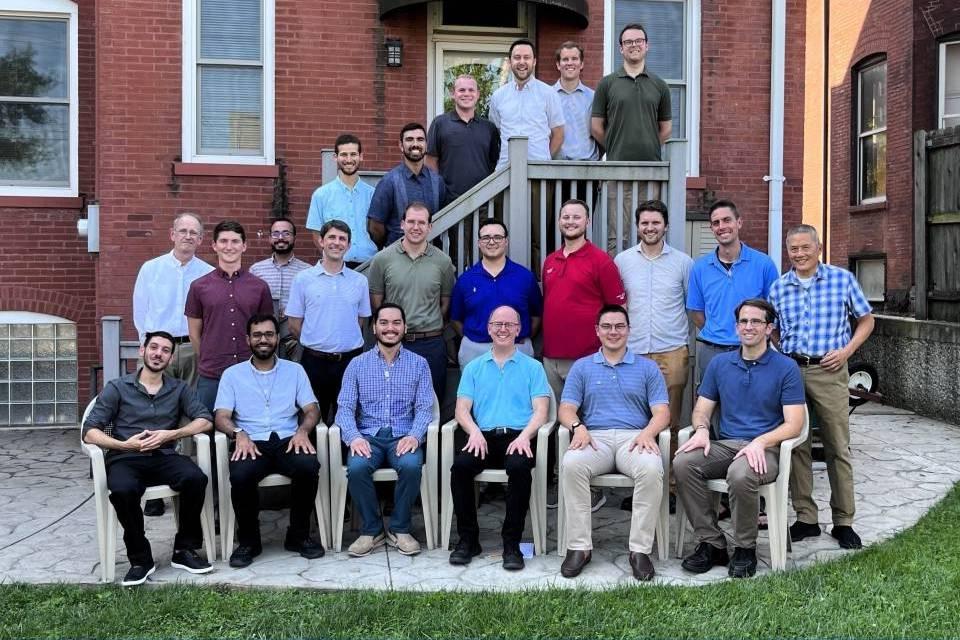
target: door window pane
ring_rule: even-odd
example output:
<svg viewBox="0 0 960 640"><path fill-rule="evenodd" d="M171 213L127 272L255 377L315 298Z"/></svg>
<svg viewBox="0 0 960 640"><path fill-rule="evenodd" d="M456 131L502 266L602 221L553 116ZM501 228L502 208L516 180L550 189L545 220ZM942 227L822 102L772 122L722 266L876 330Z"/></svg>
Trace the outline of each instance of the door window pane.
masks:
<svg viewBox="0 0 960 640"><path fill-rule="evenodd" d="M494 91L507 82L510 77L510 69L506 53L451 51L443 51L443 67L444 71L443 86L443 111L447 112L454 109L451 93L454 81L459 76L465 74L472 75L477 80L480 96L476 108L479 115L487 118L489 109L489 100Z"/></svg>

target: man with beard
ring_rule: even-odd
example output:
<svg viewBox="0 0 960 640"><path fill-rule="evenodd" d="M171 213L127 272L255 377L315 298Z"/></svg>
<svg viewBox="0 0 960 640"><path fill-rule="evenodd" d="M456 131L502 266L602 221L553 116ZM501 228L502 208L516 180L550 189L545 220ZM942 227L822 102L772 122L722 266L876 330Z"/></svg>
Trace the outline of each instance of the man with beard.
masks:
<svg viewBox="0 0 960 640"><path fill-rule="evenodd" d="M403 156L403 162L385 174L376 187L367 216L368 232L378 247L395 242L403 235L400 223L409 204L413 202L423 203L431 216L447 204L449 200L445 182L440 175L424 164L426 141L425 127L418 123L409 123L401 129L399 146Z"/></svg>
<svg viewBox="0 0 960 640"><path fill-rule="evenodd" d="M280 339L278 357L299 362L302 354L302 348L296 337L291 334L286 315L286 309L293 280L297 274L311 267L309 263L295 257L294 252L297 229L293 222L287 218L279 218L272 223L270 236L273 252L271 257L255 263L250 268L250 273L264 280L270 288L273 301L274 315L280 321Z"/></svg>
<svg viewBox="0 0 960 640"><path fill-rule="evenodd" d="M236 518L238 545L228 561L231 567L240 568L248 566L262 551L259 524L259 501L258 482L274 472L291 479L290 518L283 548L310 560L324 556L324 547L310 536L310 521L318 486L320 466L312 438L320 416L317 403L304 369L297 363L277 359L279 324L272 315L251 316L246 325L247 343L253 354L249 360L232 366L223 373L216 401L215 426L233 440L230 462L231 500Z"/></svg>
<svg viewBox="0 0 960 640"><path fill-rule="evenodd" d="M202 544L201 515L208 478L190 459L177 453L175 447L177 440L210 430L213 418L186 382L162 374L170 363L176 346L173 336L164 331L147 332L139 352L144 364L138 371L107 382L83 425L83 441L106 449L107 483L110 498L121 526L130 567L122 582L125 587L142 584L156 569L149 542L145 537L141 499L147 485L166 484L179 493L178 525L171 565L195 574L207 573L213 568L194 551ZM189 419L187 424L179 426L184 418ZM105 431L112 426L111 436Z"/></svg>
<svg viewBox="0 0 960 640"><path fill-rule="evenodd" d="M345 373L339 398L336 422L340 427L342 442L350 448L347 462L348 488L362 518L361 535L348 549L349 556L364 557L386 542L406 556L420 553L420 544L411 534L411 510L419 492L423 460L422 447L431 418L434 401L427 361L402 346L402 341L407 327L403 307L386 301L375 310L373 331L378 344L350 362ZM389 529L385 535L372 474L385 464L395 470L398 474Z"/></svg>
<svg viewBox="0 0 960 640"><path fill-rule="evenodd" d="M335 219L342 220L349 226L352 238L349 249L344 259L347 267L355 269L362 263L373 257L377 250L367 231L367 215L375 189L360 178L358 172L363 159L361 140L352 134L343 134L337 137L334 147L337 166L337 175L335 179L317 189L312 196L307 218L306 227L313 232L314 241L320 249L322 237L321 230L324 224Z"/></svg>

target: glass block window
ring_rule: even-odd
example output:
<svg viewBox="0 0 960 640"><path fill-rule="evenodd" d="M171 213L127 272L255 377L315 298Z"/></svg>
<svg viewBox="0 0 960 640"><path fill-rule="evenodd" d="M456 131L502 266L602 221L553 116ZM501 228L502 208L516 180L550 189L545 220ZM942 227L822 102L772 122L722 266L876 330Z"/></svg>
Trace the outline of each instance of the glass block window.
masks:
<svg viewBox="0 0 960 640"><path fill-rule="evenodd" d="M76 325L63 319L37 314L0 312L0 426L59 425L77 425L77 348Z"/></svg>

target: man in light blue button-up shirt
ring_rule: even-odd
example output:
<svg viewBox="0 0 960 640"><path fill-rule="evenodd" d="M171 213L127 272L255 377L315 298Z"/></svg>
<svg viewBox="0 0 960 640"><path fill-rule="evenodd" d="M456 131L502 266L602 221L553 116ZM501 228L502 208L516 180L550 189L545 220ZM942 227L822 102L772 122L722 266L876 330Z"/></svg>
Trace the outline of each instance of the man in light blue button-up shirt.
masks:
<svg viewBox="0 0 960 640"><path fill-rule="evenodd" d="M599 159L599 148L591 133L591 114L594 90L584 84L581 80L581 73L584 65L582 46L572 41L566 41L556 50L556 66L561 75L553 87L559 97L565 120L563 142L559 154L559 159L568 160L589 160L594 161Z"/></svg>

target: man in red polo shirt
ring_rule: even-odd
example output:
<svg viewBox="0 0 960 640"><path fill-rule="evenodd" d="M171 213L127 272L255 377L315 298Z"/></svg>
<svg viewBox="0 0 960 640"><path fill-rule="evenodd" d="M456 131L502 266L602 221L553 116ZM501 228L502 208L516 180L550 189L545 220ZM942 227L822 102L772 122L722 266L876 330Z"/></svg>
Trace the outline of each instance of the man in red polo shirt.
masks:
<svg viewBox="0 0 960 640"><path fill-rule="evenodd" d="M543 362L549 383L556 398L561 398L564 383L572 365L576 360L599 350L600 344L595 327L597 315L605 304L626 305L626 295L618 269L610 256L585 238L590 213L585 202L578 199L568 199L560 208L558 223L564 245L547 257L542 268L542 280L544 300L543 325ZM604 502L602 493L597 492L592 502L592 510L597 511ZM551 479L556 457L554 444L552 442L549 469ZM556 505L555 494L551 491L547 506L553 509Z"/></svg>

